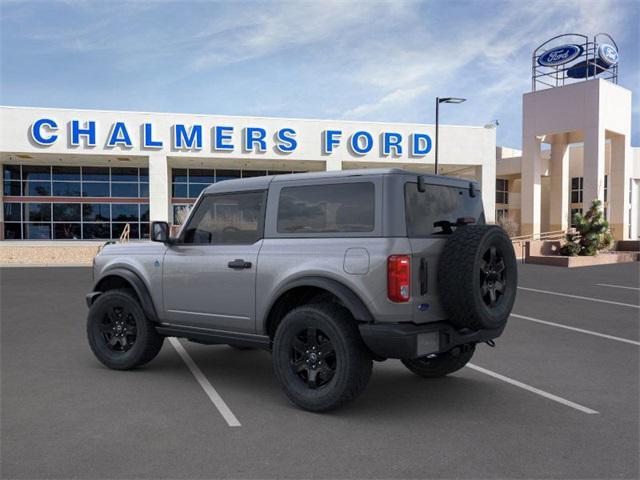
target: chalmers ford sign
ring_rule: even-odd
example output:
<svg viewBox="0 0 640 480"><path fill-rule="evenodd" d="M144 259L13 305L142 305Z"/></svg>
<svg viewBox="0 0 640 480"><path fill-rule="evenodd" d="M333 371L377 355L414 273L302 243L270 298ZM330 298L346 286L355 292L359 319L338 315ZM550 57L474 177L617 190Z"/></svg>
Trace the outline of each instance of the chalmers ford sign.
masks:
<svg viewBox="0 0 640 480"><path fill-rule="evenodd" d="M218 152L232 152L236 151L260 153L270 150L282 155L295 153L299 146L296 129L287 126L271 131L259 126L250 126L239 129L239 135L234 131L238 128L229 125L173 124L169 131L161 131L152 123L147 123L132 125L122 121L116 121L107 126L98 124L92 120L85 121L73 120L65 124L52 118L38 118L30 126L29 131L30 139L41 148L53 145L60 140L61 129L65 129L69 145L73 147L95 147L99 141L107 148L118 148L126 149L134 147L133 133L139 132L139 148L146 150L155 150L170 148L175 151L201 151L206 148ZM399 155L408 154L414 157L426 156L432 150L432 140L428 134L417 132L405 135L395 132L384 132L378 136L366 130L359 130L345 135L342 129L326 129L321 132L322 155L331 155L343 142L353 155L362 156L379 151L380 155Z"/></svg>

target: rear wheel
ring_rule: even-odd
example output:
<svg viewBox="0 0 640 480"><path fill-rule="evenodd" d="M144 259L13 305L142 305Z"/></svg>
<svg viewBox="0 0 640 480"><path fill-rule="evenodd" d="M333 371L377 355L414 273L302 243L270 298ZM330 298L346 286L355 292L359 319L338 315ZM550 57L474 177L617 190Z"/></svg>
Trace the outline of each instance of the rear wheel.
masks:
<svg viewBox="0 0 640 480"><path fill-rule="evenodd" d="M347 310L337 305L329 304L313 304L297 308L288 313L279 325L275 336L273 348L273 358L275 374L290 400L301 408L311 411L324 411L336 408L341 405L356 398L366 387L372 371L372 359L360 337L355 321Z"/></svg>
<svg viewBox="0 0 640 480"><path fill-rule="evenodd" d="M90 308L87 321L87 335L90 346L94 354L101 363L110 368L120 370L131 369L149 362L158 354L162 346L164 338L158 334L154 327L146 317L135 296L130 291L117 289L105 292L97 298Z"/></svg>
<svg viewBox="0 0 640 480"><path fill-rule="evenodd" d="M461 369L468 363L474 354L475 348L474 344L458 346L447 352L416 359L403 359L402 362L409 370L418 375L425 378L435 378L445 376Z"/></svg>

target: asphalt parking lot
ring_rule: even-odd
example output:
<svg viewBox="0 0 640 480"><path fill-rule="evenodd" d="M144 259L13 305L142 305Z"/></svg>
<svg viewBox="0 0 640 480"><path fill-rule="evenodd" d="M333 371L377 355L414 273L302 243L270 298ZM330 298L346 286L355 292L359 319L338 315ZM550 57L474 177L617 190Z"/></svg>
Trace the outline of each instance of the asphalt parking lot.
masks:
<svg viewBox="0 0 640 480"><path fill-rule="evenodd" d="M520 265L520 288L512 317L496 348L480 345L471 365L450 377L433 380L420 379L393 360L375 364L371 382L358 401L330 414L312 414L293 408L275 382L268 352L238 351L226 346L204 346L182 341L186 352L227 405L241 426L230 427L170 342L166 342L160 355L145 368L128 372L109 371L94 359L85 340L85 292L91 288L91 270L78 268L12 268L0 270L1 400L1 452L2 478L538 478L639 478L640 283L638 263L568 270L534 265Z"/></svg>

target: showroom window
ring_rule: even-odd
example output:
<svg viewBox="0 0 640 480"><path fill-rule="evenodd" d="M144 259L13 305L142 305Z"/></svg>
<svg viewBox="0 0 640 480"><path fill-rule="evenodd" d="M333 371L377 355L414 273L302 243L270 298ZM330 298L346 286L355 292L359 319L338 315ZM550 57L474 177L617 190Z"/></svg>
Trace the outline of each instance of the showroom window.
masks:
<svg viewBox="0 0 640 480"><path fill-rule="evenodd" d="M127 223L130 224L130 239L149 238L149 205L145 203L95 203L29 202L13 202L4 200L4 222L5 239L102 239L106 240L119 238Z"/></svg>
<svg viewBox="0 0 640 480"><path fill-rule="evenodd" d="M119 237L127 223L130 223L130 239L149 238L148 169L135 167L95 167L24 165L3 165L4 239L114 239ZM43 197L41 202L32 197Z"/></svg>

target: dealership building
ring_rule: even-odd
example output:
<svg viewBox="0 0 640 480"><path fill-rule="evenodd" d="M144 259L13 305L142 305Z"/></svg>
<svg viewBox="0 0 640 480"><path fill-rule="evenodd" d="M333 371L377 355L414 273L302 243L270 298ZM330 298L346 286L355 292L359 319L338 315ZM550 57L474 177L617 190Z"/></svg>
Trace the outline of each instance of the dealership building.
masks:
<svg viewBox="0 0 640 480"><path fill-rule="evenodd" d="M160 220L181 224L185 207L190 206L206 185L228 179L287 173L384 167L399 167L427 173L434 172L434 125L401 124L222 116L9 107L1 107L0 163L3 169L1 230L3 239L89 240L118 238L126 225L130 224L130 239L148 238L150 221ZM475 179L480 183L488 221L493 221L495 197L495 130L490 128L442 125L439 129L440 173Z"/></svg>
<svg viewBox="0 0 640 480"><path fill-rule="evenodd" d="M496 146L495 126L459 126L435 125L343 121L16 107L0 107L0 165L4 176L0 188L0 240L40 240L61 241L118 239L128 224L129 239L148 239L150 221L160 220L179 225L205 185L229 179L298 172L344 170L381 167L395 167L433 174L436 151L438 156L438 173L476 180L480 186L488 223L509 217L522 235L534 237L545 232L562 232L571 227L573 213L587 210L594 199L601 200L614 237L619 240L640 238L640 149L631 147L632 92L618 85L617 47L609 35L588 36L562 35L543 43L532 55L532 91L523 94L523 127L522 150Z"/></svg>

